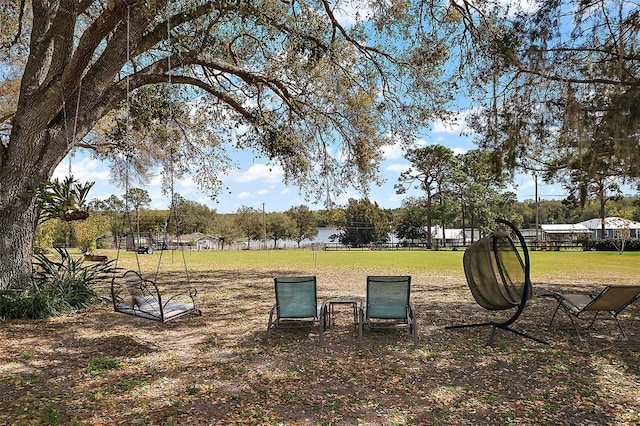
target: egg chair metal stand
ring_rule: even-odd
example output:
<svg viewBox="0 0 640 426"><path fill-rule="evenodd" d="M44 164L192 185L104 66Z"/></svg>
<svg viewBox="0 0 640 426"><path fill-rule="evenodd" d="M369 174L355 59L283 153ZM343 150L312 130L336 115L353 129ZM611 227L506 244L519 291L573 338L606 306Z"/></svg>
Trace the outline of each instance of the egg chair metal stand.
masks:
<svg viewBox="0 0 640 426"><path fill-rule="evenodd" d="M505 320L447 326L446 329L457 329L473 327L491 327L487 346L492 346L498 329L507 331L543 344L548 342L510 327L519 318L526 306L527 302L532 296L532 285L530 277L530 260L526 242L520 231L509 221L497 218L496 223L506 225L516 237L520 246L520 251L508 232L496 231L477 241L466 250L463 259L463 263L466 279L475 301L484 308L491 311L514 310L511 316Z"/></svg>

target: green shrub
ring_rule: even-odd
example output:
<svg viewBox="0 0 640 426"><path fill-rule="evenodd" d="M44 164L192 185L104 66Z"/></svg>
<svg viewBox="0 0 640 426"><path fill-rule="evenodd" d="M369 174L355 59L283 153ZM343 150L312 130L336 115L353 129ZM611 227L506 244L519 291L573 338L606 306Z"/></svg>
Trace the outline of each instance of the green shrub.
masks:
<svg viewBox="0 0 640 426"><path fill-rule="evenodd" d="M594 250L599 251L618 251L620 246L620 239L607 238L605 239L599 239L593 240L591 246ZM625 242L624 251L640 251L640 239L635 238L629 239Z"/></svg>
<svg viewBox="0 0 640 426"><path fill-rule="evenodd" d="M28 288L8 288L0 293L0 317L9 318L25 318L40 319L85 309L98 300L98 296L95 290L95 283L108 278L113 271L113 262L95 263L84 266L82 257L74 258L64 249L57 248L57 257L51 258L43 254L35 254L33 284Z"/></svg>
<svg viewBox="0 0 640 426"><path fill-rule="evenodd" d="M0 292L0 317L7 318L26 318L39 319L51 316L56 315L56 304L49 296L38 291L23 290L10 288Z"/></svg>

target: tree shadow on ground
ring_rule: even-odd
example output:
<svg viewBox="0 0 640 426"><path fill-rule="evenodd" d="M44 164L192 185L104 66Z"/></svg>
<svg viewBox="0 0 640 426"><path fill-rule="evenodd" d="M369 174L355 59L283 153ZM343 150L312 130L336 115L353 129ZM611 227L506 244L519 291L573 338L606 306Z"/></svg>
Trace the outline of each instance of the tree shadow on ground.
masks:
<svg viewBox="0 0 640 426"><path fill-rule="evenodd" d="M106 303L83 313L41 321L6 321L0 329L0 391L4 396L0 406L0 424L208 424L637 424L640 420L638 306L632 306L622 320L630 340L621 341L615 324L602 323L581 342L573 331L546 330L554 305L551 299L534 298L513 327L551 342L545 346L498 329L494 346L487 348L488 328L445 330L446 325L482 322L505 315L481 309L473 300L466 284L457 277L433 277L426 272L413 275L412 298L416 306L421 339L417 348L406 330L366 331L360 346L350 310L338 309L335 324L325 332L324 344L319 343L317 333L308 329L273 331L267 344L262 343L270 309L274 302L273 275L308 275L300 270L240 271L193 272L189 283L199 288L198 303L204 315L191 315L163 324L112 312L113 308ZM364 294L364 271L318 272L319 292L323 298ZM107 357L117 360L119 366L94 375L86 372L90 362ZM534 284L535 293L576 290L577 285ZM165 274L163 291L180 290L184 284L179 274Z"/></svg>

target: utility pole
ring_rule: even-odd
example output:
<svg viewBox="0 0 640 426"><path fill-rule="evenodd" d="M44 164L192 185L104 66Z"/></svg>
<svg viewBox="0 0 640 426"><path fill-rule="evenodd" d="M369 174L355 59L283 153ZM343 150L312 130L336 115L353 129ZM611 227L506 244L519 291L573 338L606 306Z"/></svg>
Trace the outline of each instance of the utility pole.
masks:
<svg viewBox="0 0 640 426"><path fill-rule="evenodd" d="M263 243L265 251L267 249L266 236L266 219L265 208L265 204L263 201L262 205L263 221Z"/></svg>
<svg viewBox="0 0 640 426"><path fill-rule="evenodd" d="M537 174L534 173L535 195L534 194L535 199L536 213L536 245L540 244L539 243L539 203L540 205L538 194L538 181Z"/></svg>

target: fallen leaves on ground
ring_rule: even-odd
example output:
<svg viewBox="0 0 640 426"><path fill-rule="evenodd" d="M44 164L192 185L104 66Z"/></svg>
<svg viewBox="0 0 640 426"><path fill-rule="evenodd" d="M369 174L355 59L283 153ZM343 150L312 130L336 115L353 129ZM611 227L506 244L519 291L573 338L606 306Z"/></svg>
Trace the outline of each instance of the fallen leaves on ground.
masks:
<svg viewBox="0 0 640 426"><path fill-rule="evenodd" d="M0 324L0 424L183 425L239 425L256 424L311 425L538 424L640 424L640 401L638 307L631 307L621 320L630 338L623 342L614 323L601 321L593 332L585 332L586 341L580 341L572 330L547 330L546 325L555 307L550 299L535 298L512 327L551 342L547 346L498 329L494 347L484 346L489 336L488 326L446 330L446 325L482 322L502 315L484 310L474 303L462 275L432 276L423 271L412 271L412 297L418 312L421 345L414 347L406 330L366 331L360 347L349 306L336 307L336 322L325 334L324 344L312 330L275 330L266 344L262 342L273 297L272 276L306 274L310 271L233 271L196 272L191 280L199 290L199 303L204 316L188 316L165 325L112 312L108 304L77 314L40 321L11 320ZM365 276L376 271L345 270L317 270L320 298L364 296ZM576 285L550 278L534 285L537 294L558 290L575 290ZM89 374L87 367L107 358L103 369ZM599 288L587 282L580 289Z"/></svg>

